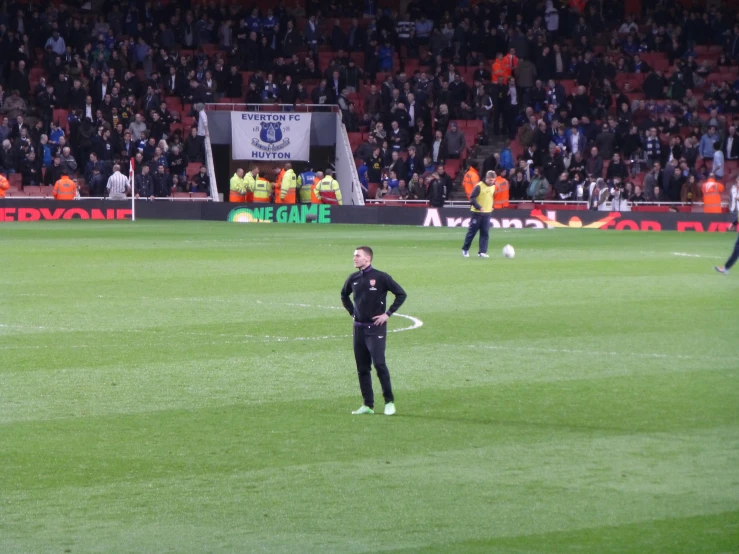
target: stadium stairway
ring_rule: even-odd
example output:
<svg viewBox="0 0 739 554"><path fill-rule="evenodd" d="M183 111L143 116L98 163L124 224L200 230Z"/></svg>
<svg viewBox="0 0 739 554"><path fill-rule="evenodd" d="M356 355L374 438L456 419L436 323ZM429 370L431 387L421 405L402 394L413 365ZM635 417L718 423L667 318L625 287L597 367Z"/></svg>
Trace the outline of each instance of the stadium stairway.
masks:
<svg viewBox="0 0 739 554"><path fill-rule="evenodd" d="M454 189L450 200L459 201L466 201L466 196L462 187L462 181L471 161L476 161L478 165L478 169L481 173L485 159L496 152L500 152L505 146L506 136L502 135L490 135L487 146L478 144L469 150L468 157L466 161L461 165L454 181Z"/></svg>

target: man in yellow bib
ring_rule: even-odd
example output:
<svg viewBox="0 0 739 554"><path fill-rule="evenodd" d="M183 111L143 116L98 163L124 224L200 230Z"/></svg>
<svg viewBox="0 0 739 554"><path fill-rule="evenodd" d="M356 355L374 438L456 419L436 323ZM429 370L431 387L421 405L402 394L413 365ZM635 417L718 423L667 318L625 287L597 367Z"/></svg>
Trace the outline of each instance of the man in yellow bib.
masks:
<svg viewBox="0 0 739 554"><path fill-rule="evenodd" d="M478 257L485 258L489 258L487 253L491 215L494 208L494 198L496 173L493 171L488 171L485 176L485 180L480 182L475 186L470 195L471 211L471 216L469 228L463 246L463 257L469 257L469 249L476 234L480 232Z"/></svg>

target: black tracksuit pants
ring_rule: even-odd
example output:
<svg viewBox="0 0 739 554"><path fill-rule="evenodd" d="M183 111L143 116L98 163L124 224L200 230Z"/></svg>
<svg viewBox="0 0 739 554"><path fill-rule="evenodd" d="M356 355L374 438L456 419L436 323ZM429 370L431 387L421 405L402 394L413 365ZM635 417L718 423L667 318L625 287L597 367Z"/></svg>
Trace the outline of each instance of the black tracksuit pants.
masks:
<svg viewBox="0 0 739 554"><path fill-rule="evenodd" d="M383 396L386 403L394 401L389 371L385 361L385 356L387 325L378 326L373 325L365 327L354 326L353 343L360 388L365 405L374 408L374 395L372 383L371 367L373 362L382 388Z"/></svg>
<svg viewBox="0 0 739 554"><path fill-rule="evenodd" d="M474 238L478 231L480 232L479 245L479 253L487 253L489 237L489 231L491 223L491 213L484 213L472 212L469 226L462 249L467 252L471 247Z"/></svg>
<svg viewBox="0 0 739 554"><path fill-rule="evenodd" d="M725 269L730 269L736 263L739 258L739 236L738 236L732 253L727 261L725 265Z"/></svg>

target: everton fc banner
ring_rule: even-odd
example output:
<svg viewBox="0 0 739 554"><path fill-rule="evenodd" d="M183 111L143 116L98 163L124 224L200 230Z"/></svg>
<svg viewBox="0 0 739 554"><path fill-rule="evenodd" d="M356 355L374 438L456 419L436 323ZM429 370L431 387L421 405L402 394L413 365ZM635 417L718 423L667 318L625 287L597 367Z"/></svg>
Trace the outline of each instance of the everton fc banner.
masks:
<svg viewBox="0 0 739 554"><path fill-rule="evenodd" d="M257 112L231 112L232 134L232 159L240 160L288 161L292 160L309 161L311 113Z"/></svg>

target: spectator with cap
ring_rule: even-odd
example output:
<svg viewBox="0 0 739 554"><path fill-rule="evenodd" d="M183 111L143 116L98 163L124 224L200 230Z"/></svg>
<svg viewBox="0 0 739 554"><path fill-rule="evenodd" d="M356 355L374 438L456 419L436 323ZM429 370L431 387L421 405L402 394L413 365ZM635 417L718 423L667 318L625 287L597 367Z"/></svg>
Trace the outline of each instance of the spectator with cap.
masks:
<svg viewBox="0 0 739 554"><path fill-rule="evenodd" d="M92 173L90 178L87 182L90 194L93 197L101 197L105 196L105 187L106 183L101 171L100 163L95 163L92 168Z"/></svg>

